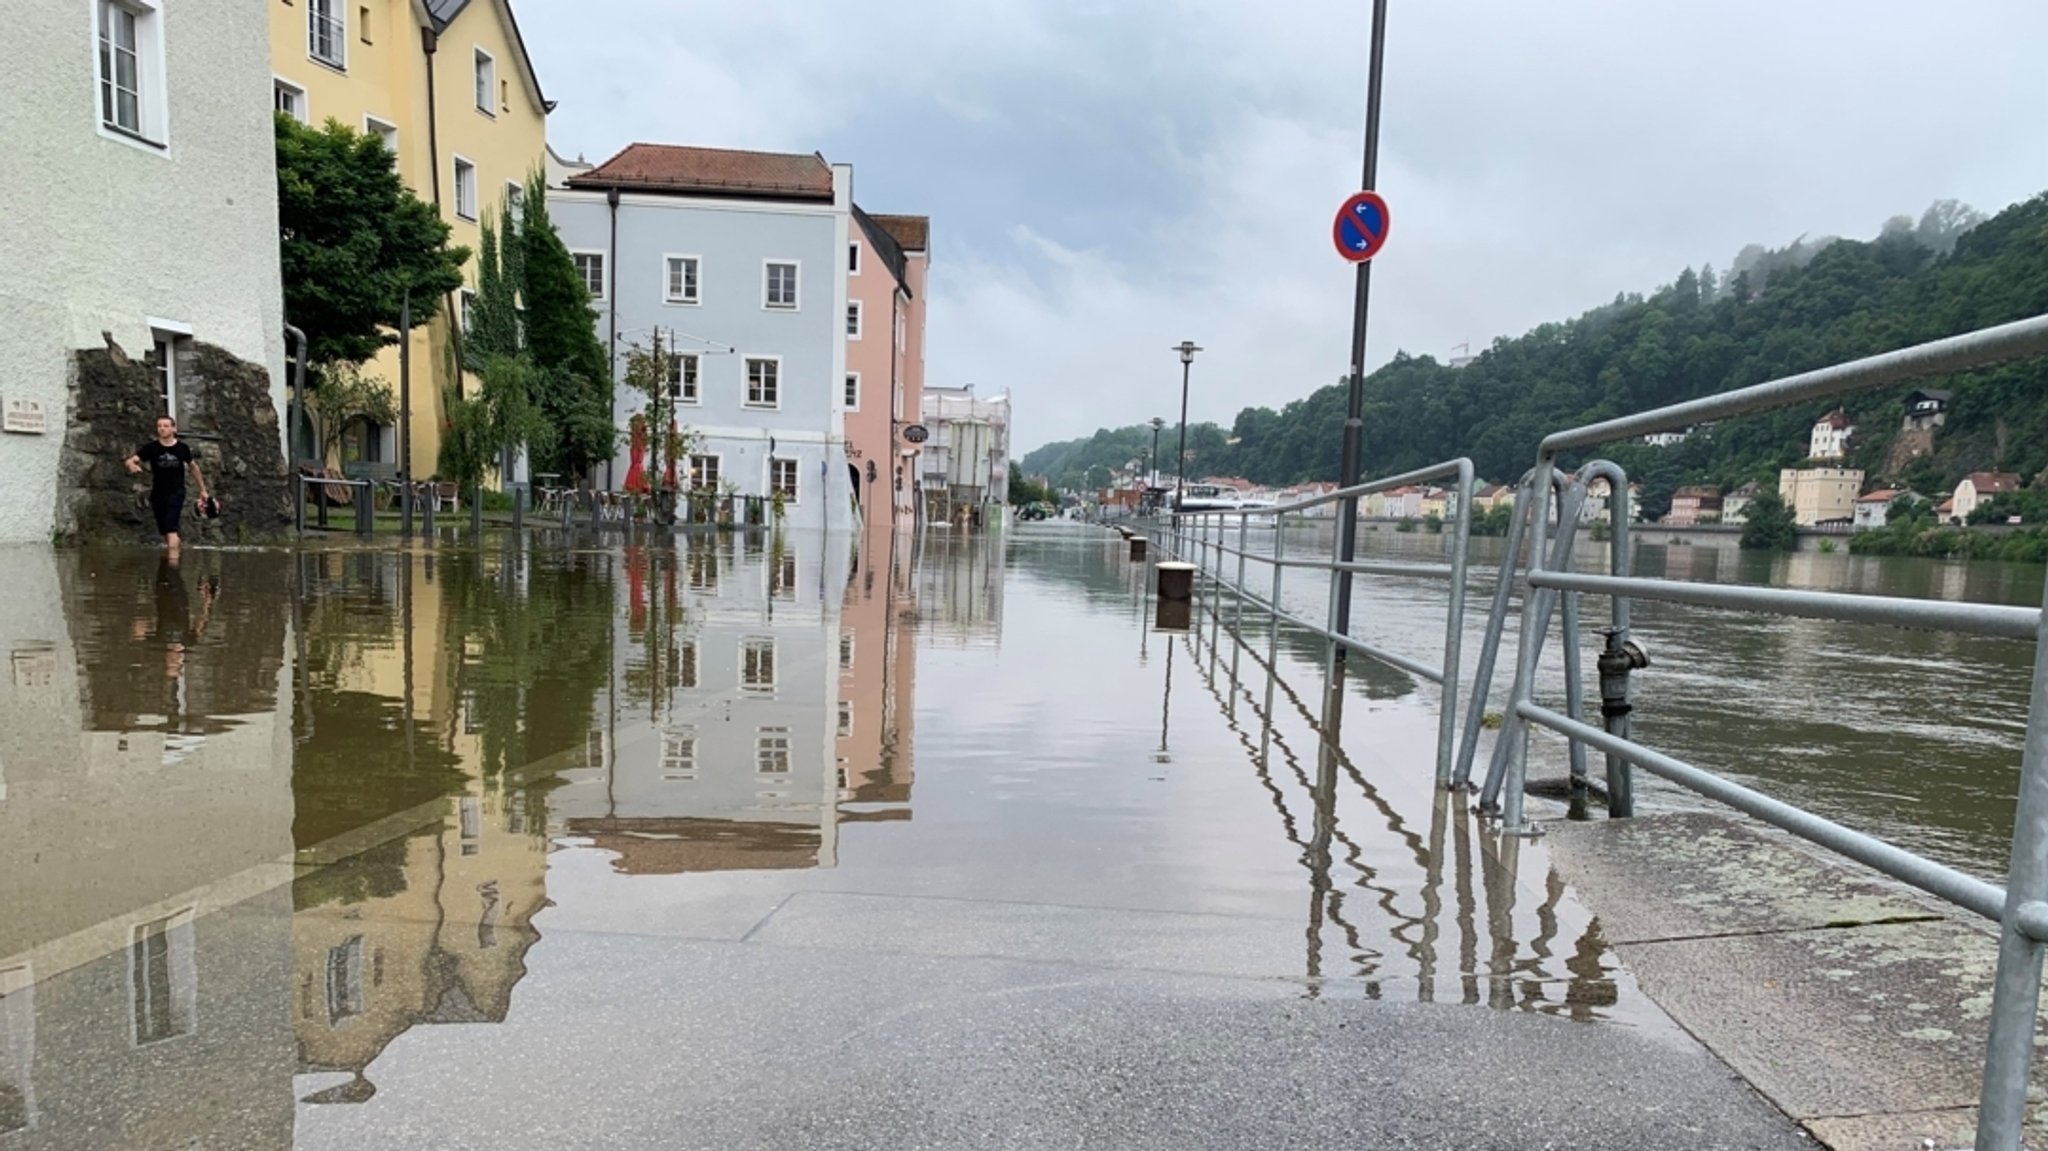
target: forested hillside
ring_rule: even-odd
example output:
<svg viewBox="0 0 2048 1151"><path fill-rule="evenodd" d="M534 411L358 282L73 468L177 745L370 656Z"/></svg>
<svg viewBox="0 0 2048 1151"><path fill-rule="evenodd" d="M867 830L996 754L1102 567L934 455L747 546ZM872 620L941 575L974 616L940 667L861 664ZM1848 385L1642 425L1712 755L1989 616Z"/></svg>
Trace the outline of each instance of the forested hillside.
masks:
<svg viewBox="0 0 2048 1151"><path fill-rule="evenodd" d="M1627 294L1578 318L1499 340L1464 367L1402 353L1366 379L1365 460L1368 475L1385 474L1468 453L1485 479L1507 481L1532 464L1537 441L1547 431L1696 397L1979 327L2048 312L2048 193L1984 220L1954 202L1938 203L1919 220L1895 217L1874 240L1808 240L1777 250L1745 248L1725 275L1689 269L1649 296ZM1896 478L1926 492L1946 488L1966 472L1997 467L2032 479L2048 468L2048 364L2038 361L1923 384L1955 391L1954 407L1929 456ZM1335 477L1344 405L1341 382L1278 409L1244 408L1228 432L1207 424L1189 428L1190 474L1239 475L1272 485ZM1645 512L1660 515L1679 483L1759 480L1804 457L1809 427L1832 403L1729 421L1671 448L1619 443L1602 450L1645 483ZM1023 458L1024 470L1073 488L1101 481L1101 470L1147 458L1152 429L1131 427L1043 447ZM1847 402L1856 431L1850 461L1878 478L1903 415L1904 388ZM1169 425L1160 436L1160 463L1170 471L1177 429Z"/></svg>

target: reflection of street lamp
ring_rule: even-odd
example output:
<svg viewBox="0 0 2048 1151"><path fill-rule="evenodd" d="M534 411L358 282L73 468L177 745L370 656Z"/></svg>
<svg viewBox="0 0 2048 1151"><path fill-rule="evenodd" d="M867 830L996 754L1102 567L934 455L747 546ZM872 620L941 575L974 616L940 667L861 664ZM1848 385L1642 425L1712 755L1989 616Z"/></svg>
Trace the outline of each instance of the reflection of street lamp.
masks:
<svg viewBox="0 0 2048 1151"><path fill-rule="evenodd" d="M1177 461L1177 477L1174 509L1177 514L1181 509L1184 491L1185 453L1189 375L1190 369L1195 353L1203 350L1190 340L1185 340L1173 350L1178 351L1183 367L1183 391L1181 409L1179 451Z"/></svg>
<svg viewBox="0 0 2048 1151"><path fill-rule="evenodd" d="M1158 437L1164 423L1163 419L1155 416L1149 421L1152 429L1152 444L1148 463L1149 479L1148 486L1157 486L1157 461Z"/></svg>

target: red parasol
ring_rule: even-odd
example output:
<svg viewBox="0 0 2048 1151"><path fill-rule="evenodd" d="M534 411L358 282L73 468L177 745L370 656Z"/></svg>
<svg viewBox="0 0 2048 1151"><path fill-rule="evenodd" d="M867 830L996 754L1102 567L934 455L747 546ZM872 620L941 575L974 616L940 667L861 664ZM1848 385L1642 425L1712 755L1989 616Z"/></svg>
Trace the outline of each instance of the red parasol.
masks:
<svg viewBox="0 0 2048 1151"><path fill-rule="evenodd" d="M631 426L630 464L624 480L624 489L631 492L644 493L647 489L647 482L644 472L644 462L647 445L644 421L636 420Z"/></svg>

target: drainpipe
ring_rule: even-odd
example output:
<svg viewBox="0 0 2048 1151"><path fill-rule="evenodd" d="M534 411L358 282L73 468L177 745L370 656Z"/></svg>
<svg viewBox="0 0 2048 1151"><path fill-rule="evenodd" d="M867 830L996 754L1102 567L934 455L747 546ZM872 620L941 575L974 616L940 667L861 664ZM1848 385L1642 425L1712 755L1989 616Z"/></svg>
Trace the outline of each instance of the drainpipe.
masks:
<svg viewBox="0 0 2048 1151"><path fill-rule="evenodd" d="M296 474L297 463L291 458L295 449L294 438L304 418L304 382L307 353L307 340L302 330L287 323L284 327L285 336L292 341L296 349L292 371L292 379L288 401L287 421L288 425L285 437L285 450L288 474Z"/></svg>
<svg viewBox="0 0 2048 1151"><path fill-rule="evenodd" d="M609 211L609 240L606 263L608 332L607 345L609 377L615 394L613 417L616 424L617 352L617 319L616 276L618 241L618 219L620 203L620 188L613 186L607 190L607 203ZM608 457L605 462L606 490L613 488L613 459Z"/></svg>

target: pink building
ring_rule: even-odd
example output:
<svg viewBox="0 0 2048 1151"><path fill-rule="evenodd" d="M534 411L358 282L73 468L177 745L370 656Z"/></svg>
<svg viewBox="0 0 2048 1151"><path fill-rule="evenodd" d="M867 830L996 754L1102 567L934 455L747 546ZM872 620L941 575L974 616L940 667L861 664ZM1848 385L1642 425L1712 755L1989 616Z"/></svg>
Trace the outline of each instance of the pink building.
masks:
<svg viewBox="0 0 2048 1151"><path fill-rule="evenodd" d="M902 429L917 422L924 381L925 292L929 255L929 220L921 216L874 216L856 206L846 265L848 293L846 376L841 396L848 461L865 526L870 529L910 525L917 505L915 456L919 449L902 438Z"/></svg>

